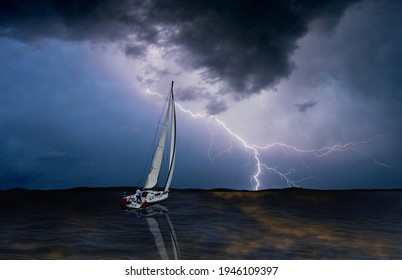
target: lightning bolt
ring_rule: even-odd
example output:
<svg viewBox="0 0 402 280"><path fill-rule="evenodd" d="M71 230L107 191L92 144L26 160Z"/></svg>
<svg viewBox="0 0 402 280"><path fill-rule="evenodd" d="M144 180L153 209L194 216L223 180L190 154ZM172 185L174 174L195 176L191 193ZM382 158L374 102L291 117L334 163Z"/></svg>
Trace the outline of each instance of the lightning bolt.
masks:
<svg viewBox="0 0 402 280"><path fill-rule="evenodd" d="M210 130L211 138L210 145L207 153L210 160L212 162L218 157L222 155L223 154L227 153L231 154L231 150L233 146L233 143L232 138L229 146L226 150L223 150L218 153L214 155L210 155L213 153L211 151L214 145L215 134L214 133L210 127L208 125L209 132Z"/></svg>
<svg viewBox="0 0 402 280"><path fill-rule="evenodd" d="M402 169L399 168L393 165L388 164L381 162L378 160L374 158L368 153L367 152L358 150L358 152L363 154L365 155L376 164L384 167L387 168L393 169L397 171L402 172Z"/></svg>
<svg viewBox="0 0 402 280"><path fill-rule="evenodd" d="M255 144L250 144L243 138L228 127L225 123L215 116L212 116L204 114L196 114L185 108L180 104L176 103L177 107L182 111L188 114L192 117L197 118L208 118L209 120L213 120L227 133L234 139L236 139L245 149L249 153L249 157L254 159L256 166L254 173L250 177L250 181L252 186L254 190L259 190L261 185L259 178L263 171L263 168L275 174L280 176L280 178L284 180L289 187L299 187L296 183L296 181L293 181L288 178L289 173L284 173L279 171L278 168L274 168L270 167L265 164L261 163L259 149L262 149ZM217 155L211 159L213 159L225 152L229 152L232 146L231 146L226 150L221 152ZM208 151L209 152L213 144L214 135L213 136L210 147ZM263 147L263 149L267 149L268 147Z"/></svg>
<svg viewBox="0 0 402 280"><path fill-rule="evenodd" d="M277 142L261 146L254 144L249 144L248 141L235 132L230 128L220 119L213 115L195 113L185 108L180 104L176 102L176 106L183 112L194 118L198 118L207 119L209 124L212 120L221 127L220 128L230 136L232 140L228 148L215 155L211 155L211 151L214 144L215 135L210 128L211 140L208 152L208 156L211 161L225 153L231 153L234 138L249 154L250 163L252 158L255 163L255 170L250 177L250 182L252 187L256 192L261 188L260 176L263 172L265 170L278 176L285 182L288 187L300 187L298 184L304 181L317 178L310 176L296 180L288 178L297 171L294 168L287 171L280 171L279 166L271 167L261 161L260 153L278 147L298 153L305 154L312 154L317 158L325 157L332 153L343 151L349 148L355 148L356 146L366 144L373 141L377 138L382 137L387 137L387 135L379 135L363 141L359 141L342 144L338 144L317 149L301 149L295 146ZM369 157L374 163L387 168L392 168L401 172L402 170L394 166L383 163L375 159L367 153L362 151L357 151ZM148 87L145 92L151 95L156 95L160 97L165 97L163 94L152 92ZM298 128L299 135L306 136L302 134L299 127Z"/></svg>
<svg viewBox="0 0 402 280"><path fill-rule="evenodd" d="M366 144L372 141L376 138L381 137L385 137L382 135L378 135L380 136L377 136L367 140L348 143L342 145L338 144L332 146L320 148L321 149L300 149L294 146L283 143L273 142L275 143L264 145L266 146L256 146L258 149L265 150L275 147L280 147L291 150L298 153L312 153L318 158L326 156L333 152L340 151L344 150L350 147L354 147L358 145Z"/></svg>

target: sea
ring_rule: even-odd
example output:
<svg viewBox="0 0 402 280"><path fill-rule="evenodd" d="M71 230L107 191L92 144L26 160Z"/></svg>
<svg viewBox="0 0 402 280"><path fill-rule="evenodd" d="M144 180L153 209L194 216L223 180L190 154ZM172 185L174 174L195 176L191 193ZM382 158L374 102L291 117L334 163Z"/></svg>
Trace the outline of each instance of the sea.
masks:
<svg viewBox="0 0 402 280"><path fill-rule="evenodd" d="M132 260L176 259L189 260L323 260L365 260L370 259L379 260L402 259L402 190L374 191L353 190L341 191L325 191L298 189L255 191L211 190L171 190L168 200L161 204L153 206L141 211L129 211L121 209L120 202L123 192L122 188L79 188L66 190L0 190L0 260L51 260L55 259L72 260L107 260L111 259Z"/></svg>

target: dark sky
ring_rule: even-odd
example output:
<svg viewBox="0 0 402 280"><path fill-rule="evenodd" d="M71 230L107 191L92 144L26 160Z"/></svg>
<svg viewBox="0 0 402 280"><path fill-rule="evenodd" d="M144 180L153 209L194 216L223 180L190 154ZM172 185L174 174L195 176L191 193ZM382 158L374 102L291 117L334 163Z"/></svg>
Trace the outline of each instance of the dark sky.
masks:
<svg viewBox="0 0 402 280"><path fill-rule="evenodd" d="M402 178L402 28L402 1L113 1L109 0L65 1L0 1L0 8L0 189L19 187L32 188L61 188L77 186L104 186L137 185L144 172L159 115L171 80L175 81L175 92L178 105L178 142L177 165L172 187L261 189L294 186L325 189L354 188L401 188Z"/></svg>

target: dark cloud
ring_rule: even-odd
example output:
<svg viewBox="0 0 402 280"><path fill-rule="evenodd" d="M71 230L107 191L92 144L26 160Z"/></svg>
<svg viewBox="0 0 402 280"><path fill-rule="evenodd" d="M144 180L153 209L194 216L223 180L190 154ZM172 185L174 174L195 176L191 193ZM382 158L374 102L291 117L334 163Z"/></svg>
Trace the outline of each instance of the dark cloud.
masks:
<svg viewBox="0 0 402 280"><path fill-rule="evenodd" d="M190 87L180 88L175 92L177 92L176 96L177 100L183 101L187 101L208 100L205 106L205 110L208 115L216 115L227 110L228 109L227 100L217 95L211 94L206 88L200 87L188 86Z"/></svg>
<svg viewBox="0 0 402 280"><path fill-rule="evenodd" d="M328 37L324 37L317 33L317 28L300 42L304 49L303 55L307 57L298 62L303 65L304 69L299 79L299 87L303 88L307 84L321 89L321 90L341 84L343 88L342 92L347 91L347 95L358 95L365 98L373 98L387 100L391 99L395 100L402 99L402 50L402 19L401 15L402 7L402 1L366 1L354 9L350 9L336 31ZM394 105L393 101L389 105Z"/></svg>
<svg viewBox="0 0 402 280"><path fill-rule="evenodd" d="M379 11L367 6L366 10L370 15L370 23L365 23L366 17L360 16L353 19L353 24L339 41L339 45L347 41L350 45L343 52L342 60L338 62L342 68L339 72L350 91L361 95L394 101L398 100L402 100L402 54L401 50L402 46L402 19L400 14L401 4L399 1L400 7L395 11ZM365 36L359 36L359 33L364 29L368 32ZM389 105L394 105L392 101Z"/></svg>
<svg viewBox="0 0 402 280"><path fill-rule="evenodd" d="M231 94L237 101L264 89L274 87L283 77L287 77L295 66L290 57L297 47L297 42L308 30L313 21L321 20L321 24L327 29L336 25L344 10L357 0L297 1L234 1L230 0L214 1L180 1L176 0L156 1L144 1L78 0L68 1L56 0L28 1L0 1L0 31L2 35L18 38L27 41L35 41L45 38L54 38L69 40L111 41L121 43L126 54L132 56L142 56L150 45L161 45L165 47L178 49L178 59L183 65L196 69L205 69L203 78L210 82L221 82L220 94Z"/></svg>
<svg viewBox="0 0 402 280"><path fill-rule="evenodd" d="M190 101L204 99L209 97L209 93L204 88L200 87L195 87L191 86L189 87L181 88L177 91L176 98L177 100L184 101Z"/></svg>
<svg viewBox="0 0 402 280"><path fill-rule="evenodd" d="M145 54L146 50L145 45L141 43L127 43L125 46L124 50L126 54L126 55L136 57Z"/></svg>
<svg viewBox="0 0 402 280"><path fill-rule="evenodd" d="M209 115L216 115L224 111L226 111L227 107L227 105L225 101L220 99L210 99L208 103L205 107L206 110Z"/></svg>
<svg viewBox="0 0 402 280"><path fill-rule="evenodd" d="M343 131L350 130L350 135L360 133L356 131L366 130L366 135L391 134L398 138L401 134L400 120L402 113L402 32L401 1L368 1L348 11L334 33L330 36L324 36L315 30L303 38L300 42L301 47L296 54L299 67L290 79L293 83L291 87L298 90L298 104L306 100L316 100L320 106L315 112L325 112L329 116L337 116L336 123L348 125L341 125ZM294 102L294 93L289 93L289 97L283 100L287 103ZM356 139L359 137L351 136L350 138Z"/></svg>
<svg viewBox="0 0 402 280"><path fill-rule="evenodd" d="M309 109L312 108L317 105L317 102L313 100L312 100L302 103L295 104L294 106L297 107L299 112L304 113Z"/></svg>
<svg viewBox="0 0 402 280"><path fill-rule="evenodd" d="M157 34L154 28L145 21L142 15L142 1L119 1L119 3L109 0L74 0L70 1L58 0L42 0L38 1L20 0L14 1L0 1L0 14L1 34L4 36L10 36L18 38L25 41L32 42L46 38L55 38L64 40L81 41L91 40L92 41L116 41L124 39L128 45L127 49L129 53L133 53L133 46L136 46L137 50L140 48L140 42L153 42Z"/></svg>

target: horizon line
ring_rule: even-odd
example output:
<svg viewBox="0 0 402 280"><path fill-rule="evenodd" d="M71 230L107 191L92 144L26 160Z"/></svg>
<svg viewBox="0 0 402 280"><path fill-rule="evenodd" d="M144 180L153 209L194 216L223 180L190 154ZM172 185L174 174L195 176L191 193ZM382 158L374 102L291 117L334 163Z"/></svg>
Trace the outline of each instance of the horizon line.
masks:
<svg viewBox="0 0 402 280"><path fill-rule="evenodd" d="M297 187L268 188L264 189L256 190L245 189L231 188L222 187L218 188L195 188L191 187L179 188L170 188L170 190L179 191L222 191L245 192L254 192L277 191L402 191L402 187L384 188L350 188L328 189ZM103 186L105 187L97 186L78 186L76 187L54 188L45 189L31 188L17 187L4 189L0 189L0 191L53 191L84 190L115 190L128 191L139 188L142 189L141 187L131 186Z"/></svg>

